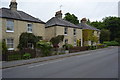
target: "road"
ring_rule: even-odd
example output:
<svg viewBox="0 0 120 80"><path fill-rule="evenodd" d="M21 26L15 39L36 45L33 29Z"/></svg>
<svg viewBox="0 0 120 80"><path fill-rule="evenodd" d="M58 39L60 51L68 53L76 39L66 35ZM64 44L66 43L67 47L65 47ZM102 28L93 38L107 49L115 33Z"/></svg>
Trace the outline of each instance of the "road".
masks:
<svg viewBox="0 0 120 80"><path fill-rule="evenodd" d="M118 47L111 47L100 50L97 50L92 52L88 54L79 55L75 56L69 57L53 60L42 62L26 65L16 67L5 69L3 69L3 78L118 78Z"/></svg>

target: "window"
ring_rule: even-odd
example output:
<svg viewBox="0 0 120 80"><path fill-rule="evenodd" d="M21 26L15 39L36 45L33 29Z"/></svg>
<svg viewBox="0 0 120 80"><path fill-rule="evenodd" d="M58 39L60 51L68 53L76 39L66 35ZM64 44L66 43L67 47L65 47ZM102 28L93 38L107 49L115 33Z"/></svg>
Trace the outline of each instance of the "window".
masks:
<svg viewBox="0 0 120 80"><path fill-rule="evenodd" d="M64 30L64 34L66 34L67 36L68 32L68 28L65 27Z"/></svg>
<svg viewBox="0 0 120 80"><path fill-rule="evenodd" d="M76 35L76 29L73 29L73 35Z"/></svg>
<svg viewBox="0 0 120 80"><path fill-rule="evenodd" d="M14 21L12 20L7 20L6 25L6 32L14 32Z"/></svg>
<svg viewBox="0 0 120 80"><path fill-rule="evenodd" d="M68 44L68 39L65 39L65 44Z"/></svg>
<svg viewBox="0 0 120 80"><path fill-rule="evenodd" d="M34 26L30 23L28 24L27 25L27 32L32 33L32 26Z"/></svg>
<svg viewBox="0 0 120 80"><path fill-rule="evenodd" d="M6 43L8 50L14 50L14 40L12 39L6 39Z"/></svg>
<svg viewBox="0 0 120 80"><path fill-rule="evenodd" d="M98 37L100 33L99 32L98 30L97 33Z"/></svg>
<svg viewBox="0 0 120 80"><path fill-rule="evenodd" d="M74 46L76 46L76 38L74 41Z"/></svg>
<svg viewBox="0 0 120 80"><path fill-rule="evenodd" d="M34 47L32 43L28 43L27 46L28 48L33 49Z"/></svg>
<svg viewBox="0 0 120 80"><path fill-rule="evenodd" d="M92 35L94 35L94 31L92 31Z"/></svg>

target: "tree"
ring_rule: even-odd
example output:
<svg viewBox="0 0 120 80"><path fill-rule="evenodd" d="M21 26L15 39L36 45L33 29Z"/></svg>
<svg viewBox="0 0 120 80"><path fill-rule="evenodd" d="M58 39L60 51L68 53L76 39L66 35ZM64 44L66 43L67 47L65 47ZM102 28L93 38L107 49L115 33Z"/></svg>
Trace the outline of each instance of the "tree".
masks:
<svg viewBox="0 0 120 80"><path fill-rule="evenodd" d="M104 23L100 21L98 22L99 21L94 21L90 23L90 25L96 27L98 29L104 29L105 27Z"/></svg>
<svg viewBox="0 0 120 80"><path fill-rule="evenodd" d="M28 48L28 43L30 43L34 45L34 47L36 47L36 43L43 38L40 36L35 36L34 34L25 32L26 33L23 33L20 35L18 48L21 49Z"/></svg>
<svg viewBox="0 0 120 80"><path fill-rule="evenodd" d="M59 48L58 44L63 41L64 37L64 35L59 35L56 37L51 38L50 42L52 43L53 47L57 48L58 46Z"/></svg>
<svg viewBox="0 0 120 80"><path fill-rule="evenodd" d="M109 41L110 39L110 31L106 29L102 29L101 31L100 38L100 42L103 43L105 41Z"/></svg>
<svg viewBox="0 0 120 80"><path fill-rule="evenodd" d="M79 20L78 19L74 14L66 13L64 19L74 24L79 24Z"/></svg>
<svg viewBox="0 0 120 80"><path fill-rule="evenodd" d="M117 37L117 39L120 38L120 18L118 17L105 17L107 18L103 18L103 22L106 27L105 28L109 30L110 30L111 33L110 38L111 41L116 39Z"/></svg>
<svg viewBox="0 0 120 80"><path fill-rule="evenodd" d="M104 40L110 40L110 41L114 41L114 40L120 43L120 17L111 17L110 15L109 17L106 17L102 19L103 21L95 21L90 23L90 25L102 30L102 33L101 33L101 42L103 42ZM105 34L105 30L109 30L106 32L107 34ZM105 37L105 36L110 36L110 38L108 39L108 37ZM102 29L105 29L105 30L102 30ZM104 39L105 38L105 39Z"/></svg>

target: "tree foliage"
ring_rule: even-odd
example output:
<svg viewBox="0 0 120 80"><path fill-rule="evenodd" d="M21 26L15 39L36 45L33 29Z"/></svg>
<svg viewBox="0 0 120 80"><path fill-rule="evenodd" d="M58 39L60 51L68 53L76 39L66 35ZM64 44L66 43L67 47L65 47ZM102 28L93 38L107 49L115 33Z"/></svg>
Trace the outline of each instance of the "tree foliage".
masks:
<svg viewBox="0 0 120 80"><path fill-rule="evenodd" d="M110 30L111 33L110 38L111 41L116 39L117 38L118 40L118 37L120 41L120 18L118 17L105 17L107 18L103 18L103 22L106 27L106 29Z"/></svg>
<svg viewBox="0 0 120 80"><path fill-rule="evenodd" d="M103 43L105 41L109 41L110 39L110 31L106 29L102 29L101 31L100 38L100 42Z"/></svg>
<svg viewBox="0 0 120 80"><path fill-rule="evenodd" d="M90 25L91 25L97 28L102 30L103 29L109 30L106 32L105 31L105 30L102 31L101 37L101 41L105 40L109 40L108 36L110 35L110 41L114 41L114 40L120 43L120 17L112 17L111 16L103 18L103 21L95 21L90 23ZM109 31L111 32L109 33L108 31Z"/></svg>
<svg viewBox="0 0 120 80"><path fill-rule="evenodd" d="M50 42L43 41L39 41L38 43L37 41L37 48L41 49L41 50L43 54L43 56L50 56L51 52L51 49L52 47Z"/></svg>
<svg viewBox="0 0 120 80"><path fill-rule="evenodd" d="M18 48L21 49L28 48L28 43L32 43L34 46L35 47L36 47L36 43L43 38L40 36L36 36L32 33L28 33L26 32L24 33L23 33L20 35Z"/></svg>
<svg viewBox="0 0 120 80"><path fill-rule="evenodd" d="M64 35L58 35L58 36L51 38L50 42L53 44L53 47L59 47L58 44L63 41L64 37Z"/></svg>
<svg viewBox="0 0 120 80"><path fill-rule="evenodd" d="M5 54L7 51L7 46L5 40L3 40L2 43L2 54Z"/></svg>
<svg viewBox="0 0 120 80"><path fill-rule="evenodd" d="M79 24L79 20L78 19L74 14L66 13L64 19L74 24Z"/></svg>

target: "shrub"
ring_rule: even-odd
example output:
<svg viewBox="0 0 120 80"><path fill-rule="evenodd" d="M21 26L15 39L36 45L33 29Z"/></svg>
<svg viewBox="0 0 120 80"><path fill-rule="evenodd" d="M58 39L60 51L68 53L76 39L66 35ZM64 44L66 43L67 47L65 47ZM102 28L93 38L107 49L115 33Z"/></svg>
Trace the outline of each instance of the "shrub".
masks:
<svg viewBox="0 0 120 80"><path fill-rule="evenodd" d="M8 57L7 61L8 59L8 61L17 60L21 60L22 58L21 59L21 54L17 53L15 54L9 54Z"/></svg>
<svg viewBox="0 0 120 80"><path fill-rule="evenodd" d="M50 42L51 42L54 48L59 48L58 44L63 41L64 37L64 35L58 35L58 36L51 38Z"/></svg>
<svg viewBox="0 0 120 80"><path fill-rule="evenodd" d="M97 44L97 48L103 48L108 47L106 45L102 44Z"/></svg>
<svg viewBox="0 0 120 80"><path fill-rule="evenodd" d="M30 53L26 53L23 55L23 59L30 59L31 58L31 54Z"/></svg>
<svg viewBox="0 0 120 80"><path fill-rule="evenodd" d="M36 36L32 33L29 33L25 32L20 35L18 48L22 50L22 49L26 48L30 48L28 47L28 43L32 43L30 44L34 45L34 49L36 47L36 43L40 40L42 40L42 37L40 36Z"/></svg>
<svg viewBox="0 0 120 80"><path fill-rule="evenodd" d="M2 54L5 54L7 51L7 46L5 41L3 39L2 44Z"/></svg>
<svg viewBox="0 0 120 80"><path fill-rule="evenodd" d="M118 42L114 41L107 41L102 43L106 44L104 45L111 46L119 46L120 44Z"/></svg>
<svg viewBox="0 0 120 80"><path fill-rule="evenodd" d="M98 48L95 46L89 46L90 51L91 50L94 50Z"/></svg>
<svg viewBox="0 0 120 80"><path fill-rule="evenodd" d="M37 44L37 48L41 49L41 51L43 54L43 56L50 56L51 51L52 47L50 42L43 41L39 41Z"/></svg>
<svg viewBox="0 0 120 80"><path fill-rule="evenodd" d="M65 44L64 46L63 44L63 48L65 48L67 50L74 47L72 46L74 45L69 44Z"/></svg>

